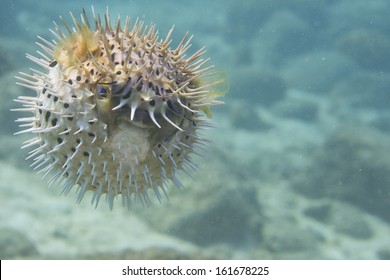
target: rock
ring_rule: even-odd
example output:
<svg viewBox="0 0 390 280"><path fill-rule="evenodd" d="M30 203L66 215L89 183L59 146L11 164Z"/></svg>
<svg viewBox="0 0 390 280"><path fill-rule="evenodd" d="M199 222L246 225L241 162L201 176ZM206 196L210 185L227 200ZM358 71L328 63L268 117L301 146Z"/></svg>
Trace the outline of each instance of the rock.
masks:
<svg viewBox="0 0 390 280"><path fill-rule="evenodd" d="M256 212L260 213L259 207L252 199L248 201L240 192L229 191L216 199L212 199L196 212L195 211L184 217L178 220L169 227L172 234L201 246L205 246L219 244L226 244L235 247L245 246L260 238L260 224L258 220L254 219Z"/></svg>
<svg viewBox="0 0 390 280"><path fill-rule="evenodd" d="M12 62L12 59L10 59L10 56L5 49L1 46L0 47L0 76L6 73L11 71L15 66Z"/></svg>
<svg viewBox="0 0 390 280"><path fill-rule="evenodd" d="M276 103L272 110L275 114L288 118L292 118L297 119L302 121L311 122L318 120L319 108L318 102L313 101L309 98L308 94L303 94L299 93L292 96L288 94L286 98L280 102Z"/></svg>
<svg viewBox="0 0 390 280"><path fill-rule="evenodd" d="M268 0L264 1L250 0L246 0L248 1L240 2L232 1L228 9L226 16L227 33L225 35L226 39L230 42L235 44L243 40L247 41L253 39L253 31L258 29L269 17L275 9L272 1ZM245 24L243 23L243 19L245 19Z"/></svg>
<svg viewBox="0 0 390 280"><path fill-rule="evenodd" d="M106 252L108 253L99 253L92 255L80 256L81 259L96 260L102 260L100 259L109 260L124 260L122 259L131 260L188 260L211 259L223 259L227 257L224 255L212 254L208 253L204 253L200 251L188 253L179 251L172 248L163 248L153 247L151 248L147 248L143 250L135 250L129 249L114 253Z"/></svg>
<svg viewBox="0 0 390 280"><path fill-rule="evenodd" d="M318 40L319 32L313 32L316 31L310 28L314 25L307 23L303 18L293 11L285 9L282 9L275 12L265 24L261 28L258 32L254 34L253 56L260 55L266 55L265 59L270 63L270 65L277 66L281 65L283 67L288 57L292 57L299 54L304 53L313 48L316 44Z"/></svg>
<svg viewBox="0 0 390 280"><path fill-rule="evenodd" d="M333 1L333 3L327 5L329 13L327 14L328 20L331 23L328 27L328 35L332 38L349 30L369 27L378 30L385 32L389 32L390 20L388 15L388 11L390 7L388 0L376 0L368 5L366 0L344 0L342 1Z"/></svg>
<svg viewBox="0 0 390 280"><path fill-rule="evenodd" d="M323 147L318 149L313 155L311 162L306 171L295 177L293 184L294 188L305 195L316 198L329 197L344 201L351 203L357 207L363 209L384 219L390 222L390 214L388 210L390 207L390 144L388 140L388 135L377 130L365 127L345 126L340 129L327 140Z"/></svg>
<svg viewBox="0 0 390 280"><path fill-rule="evenodd" d="M3 21L2 26L1 33L3 34L10 35L21 32L20 31L20 27L17 23L17 16L23 4L19 2L21 1L3 0L2 4L2 8L0 10L0 17L3 19L7 19Z"/></svg>
<svg viewBox="0 0 390 280"><path fill-rule="evenodd" d="M370 125L384 132L389 133L390 133L390 115L381 115L383 114L376 116L376 118L372 120L371 119Z"/></svg>
<svg viewBox="0 0 390 280"><path fill-rule="evenodd" d="M356 68L354 64L348 57L336 52L321 51L319 52L305 53L290 59L282 71L282 77L286 80L289 87L307 92L322 93L330 91L336 83L345 78L352 71Z"/></svg>
<svg viewBox="0 0 390 280"><path fill-rule="evenodd" d="M262 209L257 200L256 185L246 181L238 175L240 163L231 163L232 158L223 154L219 154L213 150L209 150L207 163L202 165L202 169L192 173L194 180L183 181L183 186L192 186L179 192L175 190L169 193L170 203L165 205L163 211L159 207L145 211L136 211L138 215L152 227L163 233L167 233L187 242L203 247L226 246L232 248L240 248L260 243L261 237L261 230L263 218L261 214ZM257 168L252 166L247 172L252 172Z"/></svg>
<svg viewBox="0 0 390 280"><path fill-rule="evenodd" d="M7 228L0 228L0 259L15 259L38 258L38 252L35 246L25 235L20 232L13 229Z"/></svg>
<svg viewBox="0 0 390 280"><path fill-rule="evenodd" d="M15 121L18 117L31 117L31 113L11 112L11 108L20 108L20 105L12 100L19 95L33 95L34 93L27 94L23 88L15 84L16 80L14 77L14 73L9 72L0 77L0 96L6 97L0 103L0 124L1 122L0 131L1 136L0 139L0 160L6 160L10 163L20 166L26 167L29 165L24 162L25 157L25 152L20 149L24 140L32 138L32 135L26 135L14 136L13 134L18 131L22 130Z"/></svg>
<svg viewBox="0 0 390 280"><path fill-rule="evenodd" d="M22 136L18 137L11 134L6 135L2 135L0 138L0 160L5 161L10 164L17 166L21 169L32 170L27 166L31 163L25 162L26 155L25 151L20 148L24 139L27 138Z"/></svg>
<svg viewBox="0 0 390 280"><path fill-rule="evenodd" d="M262 106L269 106L281 100L285 97L286 85L283 79L276 73L252 67L240 68L237 72L230 73L231 83L231 87L230 91L233 93L235 98L243 99L251 104L256 103Z"/></svg>
<svg viewBox="0 0 390 280"><path fill-rule="evenodd" d="M275 12L285 11L296 14L296 18L301 18L307 21L309 26L317 27L325 24L327 18L325 12L329 1L325 1L323 0L314 2L309 0L286 0L278 1L266 0L262 1L248 0L247 1L241 2L232 1L227 11L226 22L228 33L225 35L230 42L235 44L243 40L250 41L253 37L253 31L257 31L261 29L268 20L273 17ZM285 18L281 21L277 22L276 31L279 31L277 27L281 25L288 26L286 25L294 26L289 20L289 18ZM299 28L294 30L299 34ZM242 22L244 18L246 22Z"/></svg>
<svg viewBox="0 0 390 280"><path fill-rule="evenodd" d="M378 109L388 109L388 104L390 101L390 96L388 93L388 88L390 88L390 73L382 73L379 75L376 73L371 73L367 71L356 71L354 75L346 77L335 86L331 93L333 99L338 103L350 104L354 107L362 107Z"/></svg>
<svg viewBox="0 0 390 280"><path fill-rule="evenodd" d="M336 42L336 46L341 52L355 61L361 66L370 70L383 71L390 71L390 58L389 54L390 46L390 36L377 30L363 29L356 29L341 35Z"/></svg>
<svg viewBox="0 0 390 280"><path fill-rule="evenodd" d="M304 210L304 214L332 228L337 232L357 239L370 239L373 235L373 231L368 223L363 211L356 208L343 203L332 202L332 203L327 202L327 203L309 207Z"/></svg>
<svg viewBox="0 0 390 280"><path fill-rule="evenodd" d="M272 124L270 124L260 116L258 112L256 107L249 103L243 102L236 102L230 105L228 115L231 121L232 125L238 129L244 129L250 131L262 130L266 130L270 128Z"/></svg>
<svg viewBox="0 0 390 280"><path fill-rule="evenodd" d="M315 28L325 25L327 22L328 14L327 16L328 11L328 7L333 4L336 0L319 0L315 1L307 0L280 0L274 3L279 6L280 11L287 8L296 13L300 17L306 20L311 26Z"/></svg>
<svg viewBox="0 0 390 280"><path fill-rule="evenodd" d="M327 223L331 214L331 206L328 202L324 204L312 206L306 208L303 213L307 216L316 220L323 223Z"/></svg>
<svg viewBox="0 0 390 280"><path fill-rule="evenodd" d="M304 228L300 228L296 220L294 218L290 219L287 219L283 221L280 220L276 221L270 221L264 226L263 235L264 235L263 242L266 248L272 252L285 254L287 253L303 251L311 251L316 250L316 247L323 241L323 237L315 231Z"/></svg>
<svg viewBox="0 0 390 280"><path fill-rule="evenodd" d="M13 108L19 108L22 106L13 100L18 96L22 95L26 95L33 96L35 93L31 91L29 92L16 84L16 80L14 77L15 73L8 72L0 77L0 96L4 97L0 103L0 124L1 122L0 130L1 134L12 134L19 130L18 123L15 123L15 119L19 117L24 117L31 116L30 112L26 113L14 112L9 111Z"/></svg>
<svg viewBox="0 0 390 280"><path fill-rule="evenodd" d="M331 222L334 226L334 229L338 232L349 236L358 239L369 239L373 236L373 232L367 221L362 216L361 212L352 207L348 207L342 206L344 207L335 207L334 212L335 212Z"/></svg>
<svg viewBox="0 0 390 280"><path fill-rule="evenodd" d="M378 259L383 260L390 260L390 247L386 247L388 248L384 248L380 249L377 253L378 257Z"/></svg>

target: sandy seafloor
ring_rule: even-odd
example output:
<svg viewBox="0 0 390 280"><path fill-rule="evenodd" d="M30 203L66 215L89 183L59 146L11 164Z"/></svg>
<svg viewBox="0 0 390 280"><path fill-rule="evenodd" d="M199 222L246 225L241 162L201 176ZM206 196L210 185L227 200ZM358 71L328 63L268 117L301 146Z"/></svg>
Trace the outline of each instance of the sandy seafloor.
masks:
<svg viewBox="0 0 390 280"><path fill-rule="evenodd" d="M15 85L15 74L32 66L24 57L24 53L34 53L36 35L51 38L47 28L52 28L52 20L71 11L78 15L81 8L80 1L6 1L1 9L0 52L0 124L0 258L5 259L303 259L390 259L390 16L390 2L386 0L365 1L361 0L219 1L114 1L110 4L111 14L131 15L156 24L163 38L171 25L175 24L174 45L186 31L195 34L192 51L206 44L213 65L226 70L231 88L224 99L226 105L215 109L214 120L219 127L206 132L214 142L208 148L207 159L195 158L201 169L193 173L193 179L183 176L184 189L169 188L169 199L160 204L156 199L148 209L136 204L130 212L117 201L111 213L104 200L95 208L90 205L88 195L79 206L73 193L59 197L60 188L52 188L28 167L31 162L24 161L26 151L18 149L26 136L12 136L18 129L13 120L19 116L8 109L18 106L12 101L17 95L35 94ZM86 8L94 3L95 11L104 12L107 3L81 1Z"/></svg>

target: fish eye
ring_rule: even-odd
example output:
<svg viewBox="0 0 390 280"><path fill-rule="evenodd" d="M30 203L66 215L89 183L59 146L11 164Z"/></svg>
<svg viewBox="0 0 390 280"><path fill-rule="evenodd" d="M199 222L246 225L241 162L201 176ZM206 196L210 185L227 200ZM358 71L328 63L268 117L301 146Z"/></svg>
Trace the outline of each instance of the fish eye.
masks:
<svg viewBox="0 0 390 280"><path fill-rule="evenodd" d="M97 91L98 97L103 98L107 98L108 96L109 91L109 87L106 85L100 85L97 87Z"/></svg>

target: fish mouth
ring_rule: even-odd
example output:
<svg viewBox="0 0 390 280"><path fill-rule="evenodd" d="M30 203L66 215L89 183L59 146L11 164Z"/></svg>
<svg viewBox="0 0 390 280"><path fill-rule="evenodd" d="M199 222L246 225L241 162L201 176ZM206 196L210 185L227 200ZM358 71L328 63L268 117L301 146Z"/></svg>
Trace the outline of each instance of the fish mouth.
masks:
<svg viewBox="0 0 390 280"><path fill-rule="evenodd" d="M147 110L143 109L139 109L135 111L132 121L129 111L130 113L130 108L126 108L128 109L127 111L124 107L122 114L121 114L117 117L117 121L120 122L126 122L132 125L136 126L140 128L150 129L157 128L155 129L160 129L160 128L156 126L156 125L151 118ZM159 122L162 118L159 116L155 116L155 120Z"/></svg>

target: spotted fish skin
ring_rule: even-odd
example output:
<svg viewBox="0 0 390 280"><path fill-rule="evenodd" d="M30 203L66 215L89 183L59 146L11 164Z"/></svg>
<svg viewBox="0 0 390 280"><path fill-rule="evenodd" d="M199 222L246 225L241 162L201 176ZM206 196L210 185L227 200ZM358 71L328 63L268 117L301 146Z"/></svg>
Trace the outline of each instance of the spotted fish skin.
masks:
<svg viewBox="0 0 390 280"><path fill-rule="evenodd" d="M212 66L204 67L208 59L199 58L205 53L204 47L187 58L185 54L189 48L191 37L187 40L187 33L175 49L170 48L172 28L164 40L159 39L154 25L144 29L143 22L137 20L132 26L128 17L122 29L119 17L112 27L108 11L104 16L104 25L100 16L93 13L94 29L84 10L79 22L72 15L73 27L69 27L62 18L63 28L55 23L55 40L51 41L39 37L38 44L44 52L38 52L39 58L28 54L28 58L43 68L43 72L35 69L32 74L20 73L19 84L36 91L36 96L20 96L16 101L22 103L22 108L15 110L31 112L33 116L18 119L26 129L20 132L35 135L23 147L34 147L27 159L33 159L32 167L45 176L50 175L49 182L63 185L65 195L76 185L79 202L88 190L93 191L92 202L96 207L102 194L106 194L106 199L111 210L115 197L121 196L124 204L130 207L133 200L149 206L148 190L152 188L160 201L169 181L180 187L181 183L176 176L178 171L189 172L197 166L191 159L192 153L199 153L208 142L199 131L212 125L204 116L210 114L210 106L220 104L215 98L222 94L215 88L225 81L213 77Z"/></svg>

